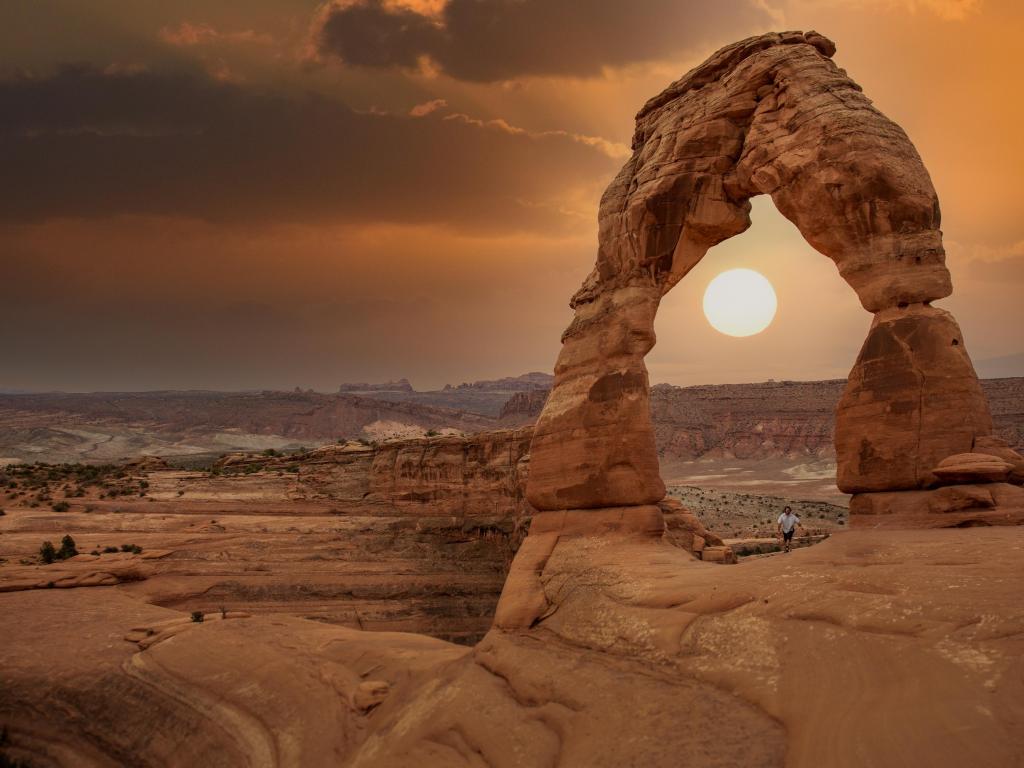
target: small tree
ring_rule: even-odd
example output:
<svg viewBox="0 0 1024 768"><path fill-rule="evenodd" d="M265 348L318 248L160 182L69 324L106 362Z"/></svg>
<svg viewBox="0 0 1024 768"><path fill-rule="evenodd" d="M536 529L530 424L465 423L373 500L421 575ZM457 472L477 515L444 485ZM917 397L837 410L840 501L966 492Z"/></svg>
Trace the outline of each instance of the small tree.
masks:
<svg viewBox="0 0 1024 768"><path fill-rule="evenodd" d="M193 611L191 614L191 620L196 623L202 623L204 619L204 613L201 611Z"/></svg>
<svg viewBox="0 0 1024 768"><path fill-rule="evenodd" d="M51 541L44 541L39 551L41 560L46 564L52 564L57 558L57 553Z"/></svg>
<svg viewBox="0 0 1024 768"><path fill-rule="evenodd" d="M56 556L61 559L66 559L75 556L79 554L76 547L76 543L70 535L66 535L62 538L61 547Z"/></svg>

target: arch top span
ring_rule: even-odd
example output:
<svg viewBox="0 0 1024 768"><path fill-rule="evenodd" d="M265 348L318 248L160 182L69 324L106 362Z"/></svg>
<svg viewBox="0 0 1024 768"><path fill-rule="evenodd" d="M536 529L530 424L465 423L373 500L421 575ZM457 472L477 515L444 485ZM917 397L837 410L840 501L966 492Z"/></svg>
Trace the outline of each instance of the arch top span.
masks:
<svg viewBox="0 0 1024 768"><path fill-rule="evenodd" d="M906 134L874 107L857 84L831 60L835 45L818 33L785 32L750 38L722 49L649 102L637 114L632 155L601 199L600 215L601 245L593 283L606 278L626 282L649 275L664 291L684 276L710 247L749 227L749 197L768 193L782 214L793 222L813 247L833 260L866 309L873 312L903 303L919 303L949 296L951 285L942 249L938 200L926 169Z"/></svg>
<svg viewBox="0 0 1024 768"><path fill-rule="evenodd" d="M875 319L840 406L837 422L840 488L849 491L922 487L930 481L930 469L947 456L972 450L975 438L991 433L989 412L954 319L929 303L952 293L943 250L938 199L923 162L903 130L877 110L854 81L832 61L836 46L817 32L769 33L726 46L647 103L637 115L632 155L602 196L599 214L599 247L595 267L570 302L576 314L564 336L553 389L535 430L527 494L532 505L544 511L652 504L664 496L648 409L648 380L643 358L655 343L653 325L660 298L698 263L710 247L749 228L750 197L766 193L815 249L829 257Z"/></svg>

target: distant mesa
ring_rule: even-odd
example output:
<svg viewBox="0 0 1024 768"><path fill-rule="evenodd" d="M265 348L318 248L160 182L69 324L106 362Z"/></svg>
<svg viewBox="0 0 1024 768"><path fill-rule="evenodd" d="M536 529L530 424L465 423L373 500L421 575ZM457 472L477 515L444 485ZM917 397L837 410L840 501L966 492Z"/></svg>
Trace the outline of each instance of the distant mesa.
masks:
<svg viewBox="0 0 1024 768"><path fill-rule="evenodd" d="M398 380L375 384L363 383L344 383L339 386L338 393L375 393L390 392L411 393L415 391L407 378L402 378Z"/></svg>
<svg viewBox="0 0 1024 768"><path fill-rule="evenodd" d="M415 390L407 378L379 383L342 383L338 389L339 393L371 394L376 393L399 393L416 394L449 393L468 390L487 392L512 392L550 389L554 378L552 374L541 372L530 372L517 376L512 376L491 380L480 380L472 382L465 382L457 385L447 384L440 390Z"/></svg>
<svg viewBox="0 0 1024 768"><path fill-rule="evenodd" d="M512 396L521 392L549 391L555 378L550 374L539 372L532 372L521 375L491 380L483 380L455 385L447 384L442 389L421 391L414 390L406 378L380 384L342 384L338 393L392 402L412 403L430 406L447 408L496 419L502 418L503 410Z"/></svg>
<svg viewBox="0 0 1024 768"><path fill-rule="evenodd" d="M443 391L462 390L469 389L491 391L533 391L550 389L554 378L551 374L540 372L531 372L515 377L507 377L495 380L486 380L460 384L454 387L449 384L445 386Z"/></svg>

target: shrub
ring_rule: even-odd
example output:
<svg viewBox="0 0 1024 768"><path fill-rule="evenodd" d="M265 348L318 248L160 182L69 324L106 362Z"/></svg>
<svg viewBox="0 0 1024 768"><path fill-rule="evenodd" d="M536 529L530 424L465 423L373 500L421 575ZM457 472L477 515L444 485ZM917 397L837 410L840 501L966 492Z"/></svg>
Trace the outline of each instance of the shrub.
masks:
<svg viewBox="0 0 1024 768"><path fill-rule="evenodd" d="M39 551L40 557L44 564L52 564L57 558L57 553L51 541L44 541Z"/></svg>
<svg viewBox="0 0 1024 768"><path fill-rule="evenodd" d="M429 429L426 433L427 438L428 437L435 437L439 435L440 434L437 430L433 429Z"/></svg>
<svg viewBox="0 0 1024 768"><path fill-rule="evenodd" d="M103 553L116 553L119 551L117 547L113 546L107 546L103 548Z"/></svg>
<svg viewBox="0 0 1024 768"><path fill-rule="evenodd" d="M191 614L191 620L196 623L202 623L204 619L204 613L200 611L193 611Z"/></svg>
<svg viewBox="0 0 1024 768"><path fill-rule="evenodd" d="M138 554L142 553L143 549L139 546L134 544L121 544L121 551L128 553Z"/></svg>
<svg viewBox="0 0 1024 768"><path fill-rule="evenodd" d="M66 501L62 501L52 504L52 509L56 512L67 512L70 508L70 504Z"/></svg>
<svg viewBox="0 0 1024 768"><path fill-rule="evenodd" d="M278 452L273 448L269 448L262 451L262 455L269 457L274 457L278 456Z"/></svg>
<svg viewBox="0 0 1024 768"><path fill-rule="evenodd" d="M62 538L61 547L57 554L60 559L66 559L78 555L78 553L74 539L70 535L66 535Z"/></svg>

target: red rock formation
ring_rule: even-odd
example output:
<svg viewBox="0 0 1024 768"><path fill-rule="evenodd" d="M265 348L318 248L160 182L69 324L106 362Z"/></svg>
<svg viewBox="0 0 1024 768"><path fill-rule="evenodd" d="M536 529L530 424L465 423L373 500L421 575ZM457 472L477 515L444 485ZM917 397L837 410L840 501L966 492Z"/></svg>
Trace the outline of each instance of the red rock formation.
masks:
<svg viewBox="0 0 1024 768"><path fill-rule="evenodd" d="M767 193L814 247L833 260L874 320L837 410L836 441L840 489L855 492L924 488L936 480L930 470L946 456L971 451L976 440L992 434L991 416L953 316L929 305L952 292L939 229L938 200L924 165L904 132L872 106L856 84L830 60L836 46L816 32L761 35L724 48L646 104L638 114L632 156L601 198L598 264L571 301L576 316L563 336L554 386L536 426L527 498L540 511L652 505L664 496L650 417L647 373L643 359L654 343L653 321L661 298L699 262L709 248L749 227L749 197Z"/></svg>
<svg viewBox="0 0 1024 768"><path fill-rule="evenodd" d="M990 436L992 428L988 405L965 350L961 331L949 313L922 304L902 309L892 309L877 313L840 401L836 415L837 485L847 493L924 488L936 481L932 469L946 456L970 452L977 438Z"/></svg>
<svg viewBox="0 0 1024 768"><path fill-rule="evenodd" d="M375 446L353 444L326 446L310 453L299 465L298 481L308 494L340 503L393 505L398 510L420 509L420 513L438 516L516 518L533 512L525 500L523 491L529 465L529 447L533 430L525 429L478 433L468 436L448 436L388 442Z"/></svg>
<svg viewBox="0 0 1024 768"><path fill-rule="evenodd" d="M551 390L546 389L518 392L511 396L501 409L499 419L502 423L511 424L531 424L541 412Z"/></svg>

